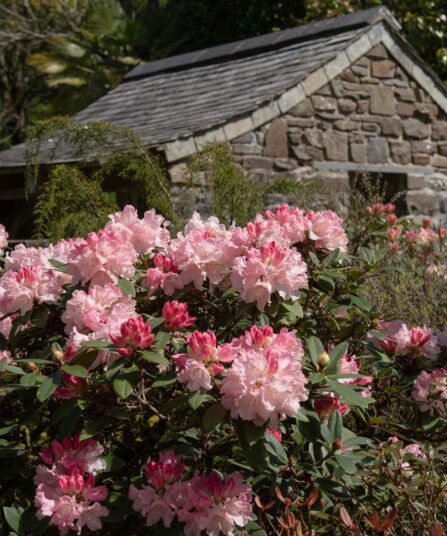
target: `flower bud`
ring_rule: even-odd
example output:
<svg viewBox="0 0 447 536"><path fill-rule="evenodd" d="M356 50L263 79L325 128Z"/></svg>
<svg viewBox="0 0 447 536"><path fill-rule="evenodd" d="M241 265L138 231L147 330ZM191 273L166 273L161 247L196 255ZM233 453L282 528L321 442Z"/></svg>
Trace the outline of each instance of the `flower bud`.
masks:
<svg viewBox="0 0 447 536"><path fill-rule="evenodd" d="M51 351L52 351L53 358L60 363L64 363L64 354L62 350L60 349L59 345L52 345Z"/></svg>
<svg viewBox="0 0 447 536"><path fill-rule="evenodd" d="M324 351L320 353L318 357L317 363L319 366L324 368L325 367L329 364L330 358L329 354L325 351Z"/></svg>

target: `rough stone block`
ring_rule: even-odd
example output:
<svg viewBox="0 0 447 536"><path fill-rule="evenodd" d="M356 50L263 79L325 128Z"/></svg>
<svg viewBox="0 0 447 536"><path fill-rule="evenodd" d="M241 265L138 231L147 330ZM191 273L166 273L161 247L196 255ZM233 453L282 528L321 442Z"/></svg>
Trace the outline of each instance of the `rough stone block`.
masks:
<svg viewBox="0 0 447 536"><path fill-rule="evenodd" d="M425 119L427 118L432 121L436 120L438 113L438 107L434 104L423 102L418 102L414 104L416 108L415 115L423 117Z"/></svg>
<svg viewBox="0 0 447 536"><path fill-rule="evenodd" d="M402 102L398 102L396 108L397 110L397 114L403 117L410 117L414 116L416 109L415 105L408 103Z"/></svg>
<svg viewBox="0 0 447 536"><path fill-rule="evenodd" d="M447 142L439 142L438 145L440 155L447 156Z"/></svg>
<svg viewBox="0 0 447 536"><path fill-rule="evenodd" d="M408 88L396 88L395 90L395 94L399 100L406 102L415 102L416 98L414 89Z"/></svg>
<svg viewBox="0 0 447 536"><path fill-rule="evenodd" d="M384 118L383 122L382 131L383 135L388 136L395 136L397 137L401 135L403 130L402 121L396 118Z"/></svg>
<svg viewBox="0 0 447 536"><path fill-rule="evenodd" d="M418 189L424 188L426 185L426 176L422 174L408 174L407 177L407 186L409 190Z"/></svg>
<svg viewBox="0 0 447 536"><path fill-rule="evenodd" d="M447 168L447 156L435 155L431 157L431 165L435 167L439 167L445 169Z"/></svg>
<svg viewBox="0 0 447 536"><path fill-rule="evenodd" d="M187 166L186 163L179 163L169 167L169 173L170 179L172 184L181 184L186 183Z"/></svg>
<svg viewBox="0 0 447 536"><path fill-rule="evenodd" d="M369 99L363 99L365 100L360 100L358 101L356 110L357 114L368 114L369 112Z"/></svg>
<svg viewBox="0 0 447 536"><path fill-rule="evenodd" d="M297 161L293 159L289 158L276 158L274 161L274 169L282 171L295 169L298 165Z"/></svg>
<svg viewBox="0 0 447 536"><path fill-rule="evenodd" d="M381 44L374 46L367 54L367 57L374 59L381 59L388 58L388 54L386 48Z"/></svg>
<svg viewBox="0 0 447 536"><path fill-rule="evenodd" d="M430 164L430 156L426 154L424 154L414 153L412 157L413 159L413 164L420 166L426 166Z"/></svg>
<svg viewBox="0 0 447 536"><path fill-rule="evenodd" d="M226 124L223 128L227 140L232 140L235 138L239 137L247 132L252 130L254 127L251 117L243 117L239 119Z"/></svg>
<svg viewBox="0 0 447 536"><path fill-rule="evenodd" d="M324 159L324 153L322 148L313 147L311 146L307 146L306 149L311 158L316 161L323 161Z"/></svg>
<svg viewBox="0 0 447 536"><path fill-rule="evenodd" d="M296 105L291 109L290 109L288 113L293 116L298 117L312 117L314 113L313 108L311 102L309 98L306 98L306 99Z"/></svg>
<svg viewBox="0 0 447 536"><path fill-rule="evenodd" d="M315 125L315 119L311 118L303 118L293 117L287 116L286 119L289 127L308 128L314 127Z"/></svg>
<svg viewBox="0 0 447 536"><path fill-rule="evenodd" d="M289 152L288 150L287 127L287 120L284 118L275 118L272 122L267 131L265 137L264 156L276 158L280 157L284 158L288 157Z"/></svg>
<svg viewBox="0 0 447 536"><path fill-rule="evenodd" d="M411 163L411 156L412 156L410 143L406 141L391 141L390 143L391 157L393 162L401 164L407 164Z"/></svg>
<svg viewBox="0 0 447 536"><path fill-rule="evenodd" d="M429 188L423 188L423 189L411 191L413 190L407 191L407 204L410 212L413 213L432 214L439 209L439 201L436 192Z"/></svg>
<svg viewBox="0 0 447 536"><path fill-rule="evenodd" d="M315 128L313 129L306 129L304 132L304 139L306 143L314 147L321 148L323 147L323 133L319 130Z"/></svg>
<svg viewBox="0 0 447 536"><path fill-rule="evenodd" d="M408 119L403 122L404 133L406 137L414 139L424 139L430 136L430 125L423 123L416 119Z"/></svg>
<svg viewBox="0 0 447 536"><path fill-rule="evenodd" d="M331 79L335 77L345 70L350 65L350 61L347 55L343 51L332 60L325 65L325 71L329 79Z"/></svg>
<svg viewBox="0 0 447 536"><path fill-rule="evenodd" d="M271 158L260 156L245 156L242 161L243 168L258 168L262 169L269 170L273 168L273 161Z"/></svg>
<svg viewBox="0 0 447 536"><path fill-rule="evenodd" d="M412 151L416 153L430 154L434 154L436 150L436 144L433 143L428 141L412 141L411 144Z"/></svg>
<svg viewBox="0 0 447 536"><path fill-rule="evenodd" d="M329 83L328 83L316 92L316 95L327 96L332 96L332 91L330 86Z"/></svg>
<svg viewBox="0 0 447 536"><path fill-rule="evenodd" d="M341 97L343 93L344 89L343 86L343 82L340 80L335 79L330 82L330 84L333 94L337 97Z"/></svg>
<svg viewBox="0 0 447 536"><path fill-rule="evenodd" d="M367 152L367 147L366 143L351 143L350 146L350 153L351 159L353 162L360 163L364 163L366 162Z"/></svg>
<svg viewBox="0 0 447 536"><path fill-rule="evenodd" d="M439 121L435 121L432 125L432 139L436 141L437 140L447 140L447 121L443 122Z"/></svg>
<svg viewBox="0 0 447 536"><path fill-rule="evenodd" d="M286 113L294 106L305 98L305 94L303 88L299 85L286 91L279 97L278 104L280 109L282 113Z"/></svg>
<svg viewBox="0 0 447 536"><path fill-rule="evenodd" d="M395 74L395 62L388 60L384 60L380 61L371 61L371 72L373 77L381 78L394 78Z"/></svg>
<svg viewBox="0 0 447 536"><path fill-rule="evenodd" d="M366 123L362 123L362 130L366 132L375 134L379 134L381 130L381 126L379 124L370 122L364 122Z"/></svg>
<svg viewBox="0 0 447 536"><path fill-rule="evenodd" d="M331 130L329 130L324 133L324 145L326 158L333 161L346 162L348 159L348 147L347 134L343 132L339 132Z"/></svg>
<svg viewBox="0 0 447 536"><path fill-rule="evenodd" d="M351 68L352 72L357 76L361 78L363 78L369 75L369 70L368 66L366 66L355 64L357 65L352 65Z"/></svg>
<svg viewBox="0 0 447 536"><path fill-rule="evenodd" d="M348 119L342 119L344 120L339 120L334 123L334 127L338 130L345 131L350 131L358 129L360 127L360 123L352 121Z"/></svg>
<svg viewBox="0 0 447 536"><path fill-rule="evenodd" d="M355 111L357 106L355 101L351 99L347 99L341 98L338 102L339 111L343 113L347 113L347 114L351 113Z"/></svg>
<svg viewBox="0 0 447 536"><path fill-rule="evenodd" d="M293 145L292 150L296 157L300 162L308 162L312 161L312 157L309 153L308 151L309 147L304 145L300 145L298 146L294 146Z"/></svg>
<svg viewBox="0 0 447 536"><path fill-rule="evenodd" d="M359 78L353 73L353 71L349 68L345 70L337 77L341 80L348 82L354 83L358 83L360 82Z"/></svg>
<svg viewBox="0 0 447 536"><path fill-rule="evenodd" d="M395 115L396 111L396 105L394 97L394 92L393 88L389 87L381 86L373 86L371 89L370 112L374 114L389 116Z"/></svg>
<svg viewBox="0 0 447 536"><path fill-rule="evenodd" d="M380 137L372 137L368 139L367 152L368 163L384 163L389 161L390 153L388 142L386 138Z"/></svg>
<svg viewBox="0 0 447 536"><path fill-rule="evenodd" d="M240 136L239 136L233 140L235 144L236 143L249 144L256 142L256 136L254 132L248 132L244 134Z"/></svg>
<svg viewBox="0 0 447 536"><path fill-rule="evenodd" d="M261 155L262 151L262 147L256 144L242 143L233 143L232 146L232 150L234 154L243 155Z"/></svg>
<svg viewBox="0 0 447 536"><path fill-rule="evenodd" d="M312 96L311 99L315 110L321 112L333 112L337 111L337 102L335 98L331 97L320 96Z"/></svg>

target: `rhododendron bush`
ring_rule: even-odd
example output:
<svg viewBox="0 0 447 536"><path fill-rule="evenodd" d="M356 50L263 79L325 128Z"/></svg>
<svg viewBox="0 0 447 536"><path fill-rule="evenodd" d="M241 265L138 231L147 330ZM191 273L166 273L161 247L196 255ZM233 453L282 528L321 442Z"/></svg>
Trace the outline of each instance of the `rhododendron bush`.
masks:
<svg viewBox="0 0 447 536"><path fill-rule="evenodd" d="M399 319L385 319L365 296L366 281L389 272L382 260L389 248L360 248L356 255L350 255L343 221L333 211L307 211L283 205L258 216L243 227L225 226L215 218L203 219L195 213L180 233L171 234L168 221L150 209L141 219L131 205L112 215L103 230L42 248L20 246L8 251L6 231L0 230L0 249L5 250L0 285L0 483L4 516L2 534L120 534L253 535L370 534L423 534L425 530L440 531L445 522L446 476L447 334L431 326L409 326Z"/></svg>

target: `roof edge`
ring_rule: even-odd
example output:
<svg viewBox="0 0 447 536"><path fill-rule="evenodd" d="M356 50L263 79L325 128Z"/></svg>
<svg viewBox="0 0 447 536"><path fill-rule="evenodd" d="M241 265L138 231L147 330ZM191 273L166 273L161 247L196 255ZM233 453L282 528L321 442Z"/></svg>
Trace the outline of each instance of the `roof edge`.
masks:
<svg viewBox="0 0 447 536"><path fill-rule="evenodd" d="M284 30L200 50L173 56L163 59L150 62L137 66L124 76L123 83L147 77L164 72L173 72L186 69L225 61L231 58L237 58L286 46L292 43L304 41L329 34L335 34L357 29L370 27L380 21L385 20L397 30L401 30L401 26L387 7L382 5L363 10L301 25Z"/></svg>

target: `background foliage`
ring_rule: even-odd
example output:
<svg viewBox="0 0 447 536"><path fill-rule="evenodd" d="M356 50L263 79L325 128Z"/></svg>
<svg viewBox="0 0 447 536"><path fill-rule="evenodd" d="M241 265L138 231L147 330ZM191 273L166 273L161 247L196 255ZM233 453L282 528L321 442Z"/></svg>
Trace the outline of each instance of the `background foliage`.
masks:
<svg viewBox="0 0 447 536"><path fill-rule="evenodd" d="M117 84L128 70L138 63L283 29L305 22L345 13L383 3L389 7L403 26L406 36L419 53L443 79L447 80L447 61L446 42L447 22L443 0L417 0L410 3L400 0L243 0L215 0L211 2L203 0L3 0L0 7L0 148L25 140L26 126L36 120L62 114L71 115L97 99Z"/></svg>

